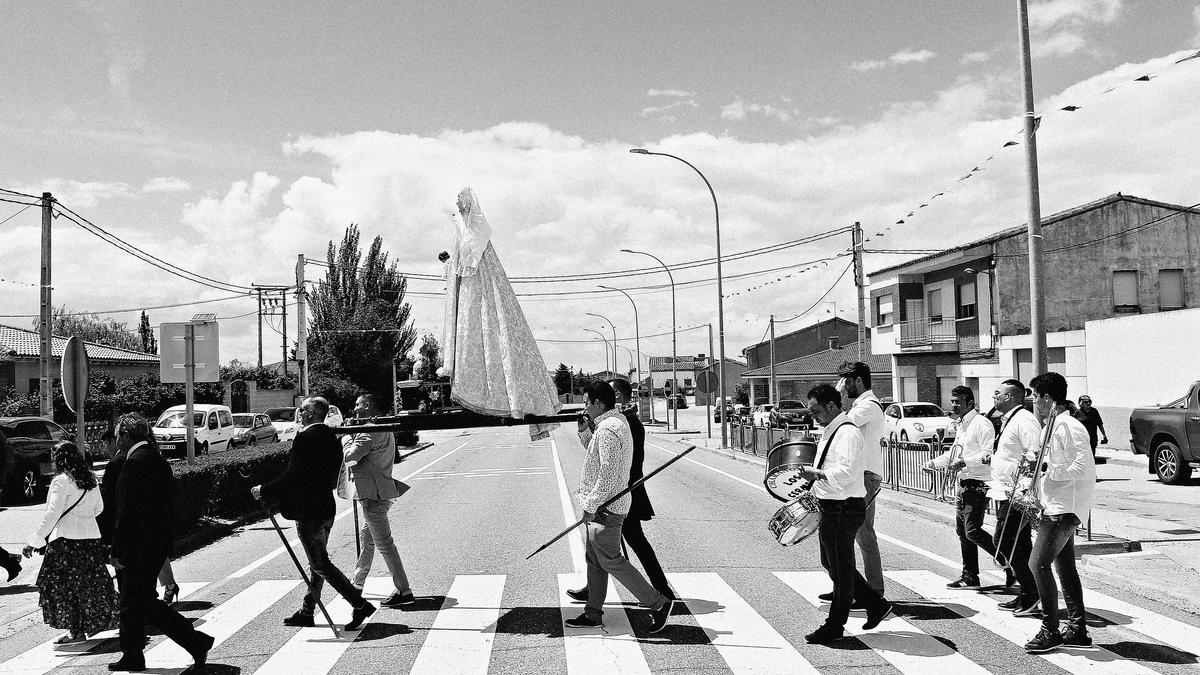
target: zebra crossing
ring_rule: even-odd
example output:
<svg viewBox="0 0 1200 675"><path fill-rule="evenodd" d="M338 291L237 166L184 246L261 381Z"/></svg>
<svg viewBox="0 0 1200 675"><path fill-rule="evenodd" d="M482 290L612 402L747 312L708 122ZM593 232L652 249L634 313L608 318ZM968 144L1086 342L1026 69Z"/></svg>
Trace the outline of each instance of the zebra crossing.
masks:
<svg viewBox="0 0 1200 675"><path fill-rule="evenodd" d="M1104 637L1105 628L1093 629L1096 647L1062 650L1034 656L1025 655L1020 646L1037 630L1038 620L1018 618L997 608L995 597L944 588L949 579L926 570L887 571L899 611L872 631L860 631L861 613L853 613L845 631L878 658L880 667L904 673L950 673L957 675L1008 671L1005 664L979 663L953 645L973 630L1015 654L1044 663L1050 671L1137 674L1157 672L1104 647L1113 643L1129 644L1131 639L1193 657L1200 642L1200 628L1089 589L1084 593L1094 619L1121 626L1114 640ZM774 624L754 604L718 572L668 573L671 584L693 611L672 616L672 624L702 631L704 639L673 644L670 629L649 638L634 628L642 618L625 610L637 605L623 600L617 587L610 587L603 629L568 629L545 637L562 656L566 673L653 673L647 654L656 649L688 650L711 666L734 673L821 673L810 659L828 648L802 644L793 626ZM369 644L359 639L369 627L334 638L319 614L316 627L282 630L263 615L273 607L282 612L289 596L299 593L300 581L267 579L252 582L194 618L216 640L209 662L238 658L268 622L281 638L265 659L246 672L286 674L360 672L362 661L345 662L356 649L375 649L374 658L387 658L387 645ZM492 666L498 627L505 613L506 574L456 575L439 607L426 606L422 611L436 612L413 654L405 655L408 673L486 674ZM56 650L50 639L0 662L0 674L33 675L100 664L99 655L112 655L114 632L108 632L84 644ZM771 573L785 591L771 602L808 610L801 623L811 628L828 607L817 596L830 588L828 577L821 571L782 570ZM174 643L159 636L146 653L147 667L155 672L178 672L190 664L190 657ZM561 620L576 616L583 608L566 597L566 589L581 582L578 574L559 574L555 580ZM938 606L955 628L906 616L905 604ZM392 590L389 577L369 577L364 594L383 598ZM332 620L339 625L350 619L350 607L338 597L327 604ZM205 598L206 583L185 584L180 600ZM391 614L390 621L406 623L403 612ZM378 621L389 609L371 617Z"/></svg>

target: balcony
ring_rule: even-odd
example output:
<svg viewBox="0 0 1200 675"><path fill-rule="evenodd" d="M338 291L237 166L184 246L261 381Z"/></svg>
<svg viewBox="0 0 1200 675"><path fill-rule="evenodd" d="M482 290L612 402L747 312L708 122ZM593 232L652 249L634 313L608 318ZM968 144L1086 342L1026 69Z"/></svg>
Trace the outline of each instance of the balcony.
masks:
<svg viewBox="0 0 1200 675"><path fill-rule="evenodd" d="M939 317L925 317L900 323L899 345L903 351L957 351L959 338L957 332L955 319Z"/></svg>

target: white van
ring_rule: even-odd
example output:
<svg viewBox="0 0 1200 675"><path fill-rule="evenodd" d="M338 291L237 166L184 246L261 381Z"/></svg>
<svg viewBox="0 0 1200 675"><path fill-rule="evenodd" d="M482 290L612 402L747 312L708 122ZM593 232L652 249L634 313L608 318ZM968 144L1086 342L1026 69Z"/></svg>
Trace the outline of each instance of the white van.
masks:
<svg viewBox="0 0 1200 675"><path fill-rule="evenodd" d="M194 404L193 410L196 456L202 456L212 452L227 450L234 435L234 428L231 410L228 406L216 404ZM166 458L186 457L186 440L187 430L185 405L178 405L169 408L161 414L152 429L161 451Z"/></svg>

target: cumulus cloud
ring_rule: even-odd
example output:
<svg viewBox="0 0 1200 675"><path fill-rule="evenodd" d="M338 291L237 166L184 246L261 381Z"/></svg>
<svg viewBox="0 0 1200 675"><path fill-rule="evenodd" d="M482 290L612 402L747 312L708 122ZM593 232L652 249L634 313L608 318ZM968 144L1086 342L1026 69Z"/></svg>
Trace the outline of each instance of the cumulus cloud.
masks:
<svg viewBox="0 0 1200 675"><path fill-rule="evenodd" d="M662 97L685 98L689 98L694 96L694 92L690 92L679 89L652 89L654 88L648 90L646 95L649 97Z"/></svg>
<svg viewBox="0 0 1200 675"><path fill-rule="evenodd" d="M784 123L791 122L794 118L794 112L780 108L770 104L764 104L752 102L748 103L739 98L733 102L722 106L720 113L722 119L737 121L745 120L748 115L757 115L777 120Z"/></svg>
<svg viewBox="0 0 1200 675"><path fill-rule="evenodd" d="M657 116L661 119L669 118L674 122L674 116L664 114L679 107L685 107L698 108L699 104L694 100L688 99L673 102L657 106L648 106L642 109L641 116L646 117Z"/></svg>
<svg viewBox="0 0 1200 675"><path fill-rule="evenodd" d="M936 53L927 49L916 50L906 49L892 54L885 60L866 60L852 63L849 68L861 72L881 69L891 65L906 65L916 63L924 63L935 57Z"/></svg>
<svg viewBox="0 0 1200 675"><path fill-rule="evenodd" d="M94 207L103 202L119 199L128 199L135 196L136 192L125 182L82 181L60 178L46 179L36 186L22 186L18 191L39 195L43 192L50 192L57 201L73 209Z"/></svg>
<svg viewBox="0 0 1200 675"><path fill-rule="evenodd" d="M960 59L960 65L967 65L977 63L983 63L990 60L990 53L983 51L977 51L964 54Z"/></svg>
<svg viewBox="0 0 1200 675"><path fill-rule="evenodd" d="M146 182L140 190L144 193L162 193L185 192L191 190L192 186L188 181L175 177L155 177Z"/></svg>
<svg viewBox="0 0 1200 675"><path fill-rule="evenodd" d="M1123 8L1123 0L1046 0L1042 2L1034 2L1029 5L1029 24L1033 56L1041 57L1070 55L1084 49L1088 45L1090 36L1097 28L1118 22Z"/></svg>

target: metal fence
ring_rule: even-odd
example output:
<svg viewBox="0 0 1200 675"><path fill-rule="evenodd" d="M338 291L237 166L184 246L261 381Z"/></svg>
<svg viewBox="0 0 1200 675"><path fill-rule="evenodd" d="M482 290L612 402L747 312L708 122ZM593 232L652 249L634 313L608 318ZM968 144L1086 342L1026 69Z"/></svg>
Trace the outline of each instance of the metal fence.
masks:
<svg viewBox="0 0 1200 675"><path fill-rule="evenodd" d="M765 456L775 444L783 440L800 437L812 431L811 427L800 425L789 425L782 427L770 427L762 428L749 424L731 423L730 428L730 443L742 451L759 456Z"/></svg>

